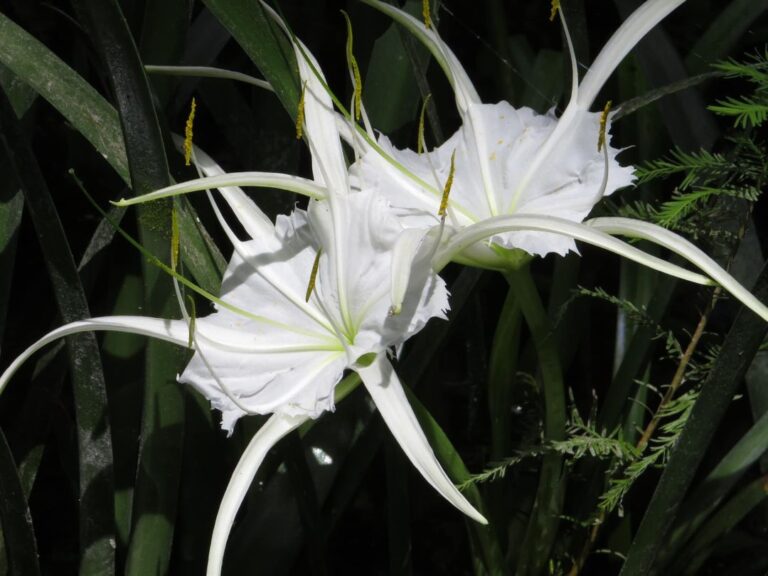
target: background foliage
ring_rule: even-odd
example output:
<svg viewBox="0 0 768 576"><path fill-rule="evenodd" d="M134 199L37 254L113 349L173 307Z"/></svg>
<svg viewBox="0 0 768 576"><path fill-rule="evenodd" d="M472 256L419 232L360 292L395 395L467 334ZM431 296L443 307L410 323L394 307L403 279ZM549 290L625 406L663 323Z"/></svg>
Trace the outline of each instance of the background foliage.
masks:
<svg viewBox="0 0 768 576"><path fill-rule="evenodd" d="M762 350L766 326L713 290L685 285L584 246L578 255L541 259L509 285L501 275L450 267L451 322L434 322L409 343L397 367L436 452L454 479L492 521L487 529L470 523L439 499L412 470L361 390L341 402L332 418L324 418L281 442L259 474L229 543L224 572L276 574L765 574L768 570L768 353ZM68 2L1 0L0 19L0 367L53 326L89 315L126 314L177 315L170 278L146 261L90 203L81 186L156 258L169 259L170 204L153 204L132 212L109 207L108 201L193 177L169 136L182 131L193 95L198 103L194 140L226 169L308 173L308 154L292 128L300 91L287 45L252 0L75 0ZM245 418L227 440L204 399L174 381L188 357L181 351L130 335L72 338L37 355L15 379L0 401L0 517L3 533L0 567L13 574L202 574L217 505L240 453L262 420ZM628 147L621 160L639 165L639 185L598 205L595 212L639 215L689 236L766 301L766 204L760 200L767 173L765 131L768 85L766 2L695 0L678 9L629 56L600 97L622 105L613 143ZM429 93L427 142L438 145L459 126L451 89L422 46L385 18L358 2L282 0L279 5L296 33L318 57L337 93L351 94L345 63L345 9L355 28L355 53L364 77L363 98L373 124L403 146L415 146L420 101ZM548 2L447 0L434 7L441 33L468 69L485 102L507 99L517 106L561 110L569 86L560 28L548 21ZM208 291L217 292L229 249L202 197L180 201L183 271ZM586 68L618 24L640 2L563 0L580 64ZM145 75L142 64L213 65L267 78L276 93L226 80ZM559 438L542 429L550 419L541 391L553 383L567 394L568 408ZM281 193L258 192L259 202L271 215L288 212L298 200ZM422 3L408 0L405 7L419 15ZM200 299L199 316L211 309ZM523 318L521 306L538 314Z"/></svg>

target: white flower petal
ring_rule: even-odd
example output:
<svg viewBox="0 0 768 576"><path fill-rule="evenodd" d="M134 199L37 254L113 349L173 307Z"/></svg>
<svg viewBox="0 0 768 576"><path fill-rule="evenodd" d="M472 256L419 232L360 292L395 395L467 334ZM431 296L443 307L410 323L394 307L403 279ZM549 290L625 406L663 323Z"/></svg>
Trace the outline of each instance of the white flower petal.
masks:
<svg viewBox="0 0 768 576"><path fill-rule="evenodd" d="M238 187L233 186L218 187L222 196L228 204L251 239L272 235L274 230L273 224L263 211ZM206 177L225 176L226 172L207 154L197 146L193 145L193 153L192 158L196 166ZM178 149L183 150L184 139L178 135L173 135L174 143Z"/></svg>
<svg viewBox="0 0 768 576"><path fill-rule="evenodd" d="M660 226L650 223L627 218L596 218L584 223L597 230L611 234L619 234L644 239L665 247L676 253L692 263L708 275L741 302L762 318L768 321L768 308L711 258L697 247L678 235Z"/></svg>
<svg viewBox="0 0 768 576"><path fill-rule="evenodd" d="M437 253L434 260L435 269L439 270L444 266L458 253L479 241L509 231L526 230L556 233L574 238L600 247L664 273L692 282L711 286L712 280L699 274L692 272L644 252L595 228L595 226L577 223L554 217L526 215L513 215L492 218L456 233Z"/></svg>
<svg viewBox="0 0 768 576"><path fill-rule="evenodd" d="M342 224L344 237L348 240L347 252L349 260L348 275L340 279L331 254L321 258L316 291L318 300L324 302L332 310L340 310L339 298L336 288L338 282L344 282L347 292L349 319L354 338L350 340L350 362L366 352L377 352L404 342L409 336L421 329L431 316L443 317L447 306L447 292L443 282L432 270L429 264L432 248L431 243L420 243L417 250L411 254L413 261L412 271L404 287L400 314L391 316L391 285L396 263L394 251L404 229L382 196L370 192L360 192L343 199L340 205L349 216ZM320 245L327 245L333 232L329 226L330 208L325 202L310 204L310 221ZM342 318L337 314L337 323L342 324Z"/></svg>
<svg viewBox="0 0 768 576"><path fill-rule="evenodd" d="M326 196L326 190L314 182L303 178L279 173L257 172L234 172L210 177L195 179L160 189L150 193L126 199L121 199L113 204L121 206L127 206L144 203L163 198L195 192L230 187L262 187L279 189L300 194L312 198L321 199Z"/></svg>
<svg viewBox="0 0 768 576"><path fill-rule="evenodd" d="M282 438L305 422L308 418L304 416L288 416L281 414L276 414L269 419L252 438L248 446L242 455L228 485L218 510L211 541L206 572L207 576L220 576L222 568L226 544L237 513L260 466L269 450Z"/></svg>
<svg viewBox="0 0 768 576"><path fill-rule="evenodd" d="M592 104L597 95L609 77L631 49L653 28L670 13L685 2L685 0L647 0L625 20L602 49L583 79L579 87L578 106L586 111Z"/></svg>
<svg viewBox="0 0 768 576"><path fill-rule="evenodd" d="M126 332L153 337L186 347L189 335L187 325L184 321L135 316L115 316L113 317L99 317L70 323L53 330L34 343L15 359L0 377L0 391L2 391L12 376L30 356L48 344L60 338L74 334L92 331L109 331Z"/></svg>
<svg viewBox="0 0 768 576"><path fill-rule="evenodd" d="M451 155L456 151L454 180L449 200L451 223L454 227L463 227L504 213L552 215L576 222L583 220L602 196L605 165L604 155L597 150L600 114L584 112L574 113L569 129L553 140L559 122L551 115L541 115L528 108L515 109L505 101L495 104L479 104L471 106L471 116L479 130L471 131L464 126L441 146L427 154L419 155L412 151L395 149L383 135L379 140L380 146L419 179L435 182L435 189L426 189L399 172L391 169L382 157L374 152L364 155L351 169L353 183L362 190L371 189L384 194L399 212L406 227L427 227L436 224L441 195L437 191L448 177ZM575 248L574 240L566 236L543 233L539 231L519 231L497 235L491 241L506 248L518 248L539 256L552 252L564 254ZM606 195L633 182L633 168L620 166L616 158L619 150L609 147L609 177L604 191ZM526 176L528 170L548 141L553 143L541 169ZM489 175L484 179L479 167L482 155ZM488 200L488 186L493 187L494 201Z"/></svg>
<svg viewBox="0 0 768 576"><path fill-rule="evenodd" d="M421 229L405 229L399 236L392 251L392 267L390 291L391 303L391 314L396 315L402 311L402 304L405 299L416 257L428 231Z"/></svg>
<svg viewBox="0 0 768 576"><path fill-rule="evenodd" d="M224 350L211 343L197 342L204 356L196 353L179 378L179 382L190 384L210 401L212 406L222 412L222 428L231 434L237 420L244 415L278 413L317 418L325 411L334 410L333 391L340 379L347 364L347 358L344 350L322 352L318 351L296 352L246 353ZM238 401L233 402L231 395Z"/></svg>
<svg viewBox="0 0 768 576"><path fill-rule="evenodd" d="M385 359L379 357L367 367L358 368L358 372L386 424L408 458L423 477L449 502L459 510L474 520L482 524L487 524L487 520L477 511L455 487L438 462L423 432L402 388L401 384L390 363Z"/></svg>
<svg viewBox="0 0 768 576"><path fill-rule="evenodd" d="M302 42L293 36L280 16L262 0L261 4L265 10L286 33L292 42L304 91L305 133L311 149L314 179L329 189L331 194L347 194L348 188L346 165L336 125L336 116L326 80L316 59Z"/></svg>
<svg viewBox="0 0 768 576"><path fill-rule="evenodd" d="M376 0L363 0L363 2L386 14L413 33L430 51L445 73L456 94L457 102L462 113L473 103L479 103L480 99L469 77L457 58L442 40L437 32L432 29L427 29L423 23L409 14L389 4Z"/></svg>

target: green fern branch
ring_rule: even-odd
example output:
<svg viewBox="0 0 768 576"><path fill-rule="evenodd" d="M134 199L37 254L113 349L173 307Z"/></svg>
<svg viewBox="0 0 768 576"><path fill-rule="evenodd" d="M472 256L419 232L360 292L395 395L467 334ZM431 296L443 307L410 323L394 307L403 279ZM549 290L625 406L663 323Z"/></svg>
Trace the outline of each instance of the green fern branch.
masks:
<svg viewBox="0 0 768 576"><path fill-rule="evenodd" d="M764 98L754 99L747 97L736 98L729 97L724 100L718 100L716 105L707 106L709 110L721 116L726 116L735 117L734 126L738 128L759 127L768 119L768 102Z"/></svg>

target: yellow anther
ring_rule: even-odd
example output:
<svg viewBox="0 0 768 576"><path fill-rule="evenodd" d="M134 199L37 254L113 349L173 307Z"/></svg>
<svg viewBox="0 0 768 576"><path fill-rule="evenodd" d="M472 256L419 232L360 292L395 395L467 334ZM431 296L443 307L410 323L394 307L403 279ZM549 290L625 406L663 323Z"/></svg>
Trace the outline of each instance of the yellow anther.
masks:
<svg viewBox="0 0 768 576"><path fill-rule="evenodd" d="M450 191L453 183L455 170L455 149L451 156L450 167L448 177L445 184L438 214L442 219L446 219L448 203Z"/></svg>
<svg viewBox="0 0 768 576"><path fill-rule="evenodd" d="M319 267L320 257L322 253L322 249L318 249L314 261L305 297L305 301L308 302L309 301L315 286Z"/></svg>
<svg viewBox="0 0 768 576"><path fill-rule="evenodd" d="M193 96L191 103L190 110L185 127L185 136L183 148L184 149L185 165L190 166L193 148L193 130L196 108L196 101Z"/></svg>
<svg viewBox="0 0 768 576"><path fill-rule="evenodd" d="M187 297L190 312L189 313L190 318L189 322L189 326L188 349L193 347L196 324L196 306L195 301L192 295L188 294Z"/></svg>
<svg viewBox="0 0 768 576"><path fill-rule="evenodd" d="M354 56L351 56L350 63L352 68L355 87L354 90L355 119L359 121L361 117L362 97L362 84L361 77L358 65Z"/></svg>
<svg viewBox="0 0 768 576"><path fill-rule="evenodd" d="M431 29L432 27L431 13L430 4L429 0L422 0L422 12L424 24L427 29Z"/></svg>
<svg viewBox="0 0 768 576"><path fill-rule="evenodd" d="M303 127L305 114L304 110L305 104L306 82L303 87L298 105L297 117L296 122L296 139L301 140L303 136Z"/></svg>
<svg viewBox="0 0 768 576"><path fill-rule="evenodd" d="M426 98L424 99L420 115L418 130L417 152L419 155L426 150L425 139L425 115L428 103L431 97L431 94L428 94Z"/></svg>
<svg viewBox="0 0 768 576"><path fill-rule="evenodd" d="M342 10L342 13L346 21L347 29L346 53L348 64L352 72L354 87L354 115L356 120L360 120L361 116L362 98L362 85L361 76L358 64L353 53L353 32L350 18L346 12Z"/></svg>
<svg viewBox="0 0 768 576"><path fill-rule="evenodd" d="M178 218L176 204L174 201L171 211L171 223L172 227L171 244L171 267L173 271L176 271L179 258L180 236Z"/></svg>
<svg viewBox="0 0 768 576"><path fill-rule="evenodd" d="M558 12L561 8L560 4L560 0L552 0L551 5L550 21L553 21L557 15Z"/></svg>
<svg viewBox="0 0 768 576"><path fill-rule="evenodd" d="M599 153L602 149L605 144L606 139L606 135L607 121L610 110L612 103L610 99L606 104L600 118L599 127L599 134L597 147Z"/></svg>

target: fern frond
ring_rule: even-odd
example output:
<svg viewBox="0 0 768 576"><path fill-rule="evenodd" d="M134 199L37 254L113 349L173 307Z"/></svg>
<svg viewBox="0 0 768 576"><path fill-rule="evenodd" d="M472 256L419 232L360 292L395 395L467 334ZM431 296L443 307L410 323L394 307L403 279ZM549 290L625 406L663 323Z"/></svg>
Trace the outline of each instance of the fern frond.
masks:
<svg viewBox="0 0 768 576"><path fill-rule="evenodd" d="M726 116L735 117L734 126L738 128L757 127L761 126L768 118L768 101L762 99L758 100L745 97L737 98L729 97L724 100L718 100L716 105L707 106L709 110L721 116Z"/></svg>
<svg viewBox="0 0 768 576"><path fill-rule="evenodd" d="M713 64L714 68L725 73L731 77L739 77L747 79L753 82L759 86L768 86L768 46L762 54L759 51L747 56L747 60L743 62L738 61L734 59L730 59Z"/></svg>
<svg viewBox="0 0 768 576"><path fill-rule="evenodd" d="M669 156L647 162L636 169L636 174L640 184L654 179L667 177L672 175L685 173L684 181L679 185L679 190L685 190L703 176L711 177L715 175L727 173L733 164L720 154L702 150L695 152L685 152L677 147L670 152Z"/></svg>

